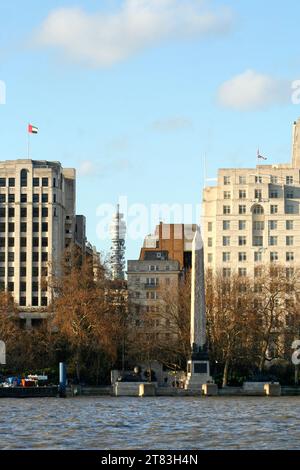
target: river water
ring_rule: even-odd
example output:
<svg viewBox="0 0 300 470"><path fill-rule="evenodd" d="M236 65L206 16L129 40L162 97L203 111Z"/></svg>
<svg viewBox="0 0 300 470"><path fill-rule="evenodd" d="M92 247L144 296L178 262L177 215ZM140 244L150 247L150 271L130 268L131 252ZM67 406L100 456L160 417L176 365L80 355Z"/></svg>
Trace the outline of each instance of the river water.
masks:
<svg viewBox="0 0 300 470"><path fill-rule="evenodd" d="M260 398L256 397L250 398L192 398L188 397L182 398L121 398L107 397L91 398L80 397L67 399L52 398L34 399L0 399L0 449L99 449L103 450L122 449L171 449L175 450L226 449L300 449L300 397Z"/></svg>

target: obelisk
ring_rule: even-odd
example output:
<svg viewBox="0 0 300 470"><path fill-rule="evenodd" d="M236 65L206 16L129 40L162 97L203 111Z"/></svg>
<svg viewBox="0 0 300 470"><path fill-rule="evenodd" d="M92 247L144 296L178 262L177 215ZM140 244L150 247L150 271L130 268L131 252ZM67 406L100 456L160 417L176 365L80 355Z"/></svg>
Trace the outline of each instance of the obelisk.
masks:
<svg viewBox="0 0 300 470"><path fill-rule="evenodd" d="M197 389L201 390L202 385L212 381L210 374L207 348L206 341L206 317L205 294L204 269L204 255L203 242L199 225L197 228L192 245L192 264L191 287L191 358L188 362L187 379L185 386L186 389Z"/></svg>

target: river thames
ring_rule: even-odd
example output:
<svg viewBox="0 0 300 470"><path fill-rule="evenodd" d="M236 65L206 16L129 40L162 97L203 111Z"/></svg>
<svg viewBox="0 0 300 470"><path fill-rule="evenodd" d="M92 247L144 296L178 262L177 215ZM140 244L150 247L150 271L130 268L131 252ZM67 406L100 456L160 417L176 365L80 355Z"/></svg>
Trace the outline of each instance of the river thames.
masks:
<svg viewBox="0 0 300 470"><path fill-rule="evenodd" d="M300 397L260 398L200 398L123 398L103 397L91 398L80 397L68 399L0 399L0 449L99 449L103 450L122 449L166 449L170 450L233 449L300 449L300 429L299 425Z"/></svg>

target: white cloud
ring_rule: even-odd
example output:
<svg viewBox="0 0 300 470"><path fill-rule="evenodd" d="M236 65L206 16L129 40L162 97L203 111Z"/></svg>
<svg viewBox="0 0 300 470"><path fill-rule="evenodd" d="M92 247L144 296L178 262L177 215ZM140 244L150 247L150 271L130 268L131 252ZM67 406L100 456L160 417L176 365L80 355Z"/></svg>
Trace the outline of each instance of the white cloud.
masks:
<svg viewBox="0 0 300 470"><path fill-rule="evenodd" d="M116 159L109 162L99 163L101 162L96 162L89 160L85 160L81 162L77 169L78 175L82 177L90 177L105 178L113 174L129 170L131 167L131 163L128 159L124 158L119 158L121 159Z"/></svg>
<svg viewBox="0 0 300 470"><path fill-rule="evenodd" d="M156 131L163 132L175 132L181 130L191 129L192 128L192 124L191 120L188 119L183 117L178 116L176 117L172 117L165 119L157 120L153 122L151 127Z"/></svg>
<svg viewBox="0 0 300 470"><path fill-rule="evenodd" d="M291 100L291 85L290 81L278 79L268 75L261 74L253 70L248 70L243 73L232 78L221 85L218 91L218 103L225 107L240 111L252 111L269 107L275 105L284 104Z"/></svg>
<svg viewBox="0 0 300 470"><path fill-rule="evenodd" d="M45 46L57 48L62 52L63 56L73 61L83 63L95 67L108 67L133 55L148 47L170 39L189 39L203 36L225 34L230 30L233 22L233 14L229 8L209 8L210 0L123 0L122 6L115 13L88 13L80 8L61 8L53 10L44 21L34 36L33 44L37 46Z"/></svg>

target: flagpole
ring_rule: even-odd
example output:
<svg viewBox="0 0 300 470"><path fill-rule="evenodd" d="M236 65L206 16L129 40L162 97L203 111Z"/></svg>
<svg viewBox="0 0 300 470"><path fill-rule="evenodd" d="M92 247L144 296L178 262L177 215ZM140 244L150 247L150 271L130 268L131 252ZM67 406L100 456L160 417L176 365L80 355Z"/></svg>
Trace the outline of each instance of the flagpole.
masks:
<svg viewBox="0 0 300 470"><path fill-rule="evenodd" d="M30 159L30 138L29 127L29 123L28 126L27 132L28 136L28 150L27 148L28 152L28 159Z"/></svg>

